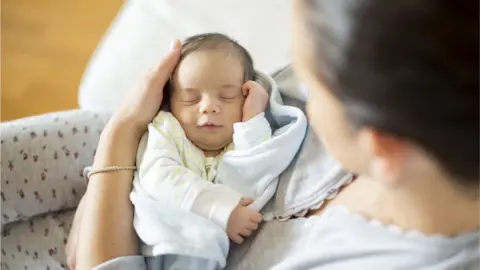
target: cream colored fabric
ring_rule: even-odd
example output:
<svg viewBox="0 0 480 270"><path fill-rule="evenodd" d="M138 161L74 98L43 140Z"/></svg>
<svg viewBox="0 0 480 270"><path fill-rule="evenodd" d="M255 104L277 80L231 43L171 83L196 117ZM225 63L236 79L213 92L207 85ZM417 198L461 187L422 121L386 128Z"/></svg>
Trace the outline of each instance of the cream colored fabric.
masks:
<svg viewBox="0 0 480 270"><path fill-rule="evenodd" d="M134 182L138 184L138 188L154 200L177 206L185 210L191 211L213 221L221 227L225 228L230 213L237 204L243 194L225 185L212 185L217 174L217 168L225 152L234 150L234 145L238 145L238 150L247 150L254 147L267 140L271 137L271 128L263 113L244 123L234 123L234 130L233 143L227 146L222 154L216 157L208 157L187 138L182 127L175 117L170 112L160 111L148 128L148 132L142 140L141 145L146 145L145 149L139 149L137 156L138 173Z"/></svg>

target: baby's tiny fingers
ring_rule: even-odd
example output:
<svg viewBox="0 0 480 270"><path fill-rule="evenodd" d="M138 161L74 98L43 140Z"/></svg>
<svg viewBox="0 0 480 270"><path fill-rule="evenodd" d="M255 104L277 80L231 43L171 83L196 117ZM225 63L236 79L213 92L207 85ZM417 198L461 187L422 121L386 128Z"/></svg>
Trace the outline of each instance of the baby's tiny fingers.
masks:
<svg viewBox="0 0 480 270"><path fill-rule="evenodd" d="M245 236L243 237L247 237L251 235L252 233L252 231L247 229L242 229L240 233L240 235Z"/></svg>
<svg viewBox="0 0 480 270"><path fill-rule="evenodd" d="M262 215L259 213L258 212L250 214L249 219L254 222L259 223L263 220Z"/></svg>
<svg viewBox="0 0 480 270"><path fill-rule="evenodd" d="M245 97L249 95L250 89L250 87L246 84L245 83L242 87L242 92Z"/></svg>
<svg viewBox="0 0 480 270"><path fill-rule="evenodd" d="M253 199L251 198L241 198L240 203L238 203L242 206L247 206L253 203Z"/></svg>
<svg viewBox="0 0 480 270"><path fill-rule="evenodd" d="M244 239L239 234L235 234L231 239L234 243L239 244L243 243Z"/></svg>
<svg viewBox="0 0 480 270"><path fill-rule="evenodd" d="M247 226L246 225L247 229L248 229L252 231L254 231L258 229L258 223L253 222L249 222Z"/></svg>

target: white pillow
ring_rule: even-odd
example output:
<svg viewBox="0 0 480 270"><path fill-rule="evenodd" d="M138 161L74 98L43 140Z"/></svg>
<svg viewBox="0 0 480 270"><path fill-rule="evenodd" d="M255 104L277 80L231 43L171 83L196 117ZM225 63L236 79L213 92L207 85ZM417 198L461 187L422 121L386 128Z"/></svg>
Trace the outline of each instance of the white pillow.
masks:
<svg viewBox="0 0 480 270"><path fill-rule="evenodd" d="M124 5L106 34L89 63L81 83L79 97L80 107L92 110L112 111L119 102L126 91L136 86L143 77L161 58L168 49L171 40L176 38L183 39L191 35L213 31L227 34L238 41L249 50L254 60L256 69L268 73L288 63L290 47L289 41L290 29L290 1L282 0L222 0L128 0Z"/></svg>

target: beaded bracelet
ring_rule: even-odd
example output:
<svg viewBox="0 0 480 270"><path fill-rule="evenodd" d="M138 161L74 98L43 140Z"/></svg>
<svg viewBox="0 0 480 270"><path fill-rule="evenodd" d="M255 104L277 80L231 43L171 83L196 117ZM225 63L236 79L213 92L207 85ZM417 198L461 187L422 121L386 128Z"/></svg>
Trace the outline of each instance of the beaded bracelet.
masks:
<svg viewBox="0 0 480 270"><path fill-rule="evenodd" d="M137 169L136 166L110 166L106 167L97 169L92 169L87 175L87 179L90 179L91 176L95 174L103 173L108 172L126 170L135 170Z"/></svg>

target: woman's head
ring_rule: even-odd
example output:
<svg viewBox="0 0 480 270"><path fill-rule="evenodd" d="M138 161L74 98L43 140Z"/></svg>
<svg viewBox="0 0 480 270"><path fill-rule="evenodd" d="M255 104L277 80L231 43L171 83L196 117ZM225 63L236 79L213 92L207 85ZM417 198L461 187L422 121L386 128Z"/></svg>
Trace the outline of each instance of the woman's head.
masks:
<svg viewBox="0 0 480 270"><path fill-rule="evenodd" d="M293 36L294 68L310 89L309 113L313 125L332 153L349 169L362 174L371 171L372 163L385 167L396 166L394 162L407 163L403 158L408 157L412 151L430 161L450 180L465 187L478 187L479 169L479 103L478 1L420 0L386 1L332 0L295 0ZM409 169L420 168L421 164L408 164Z"/></svg>

